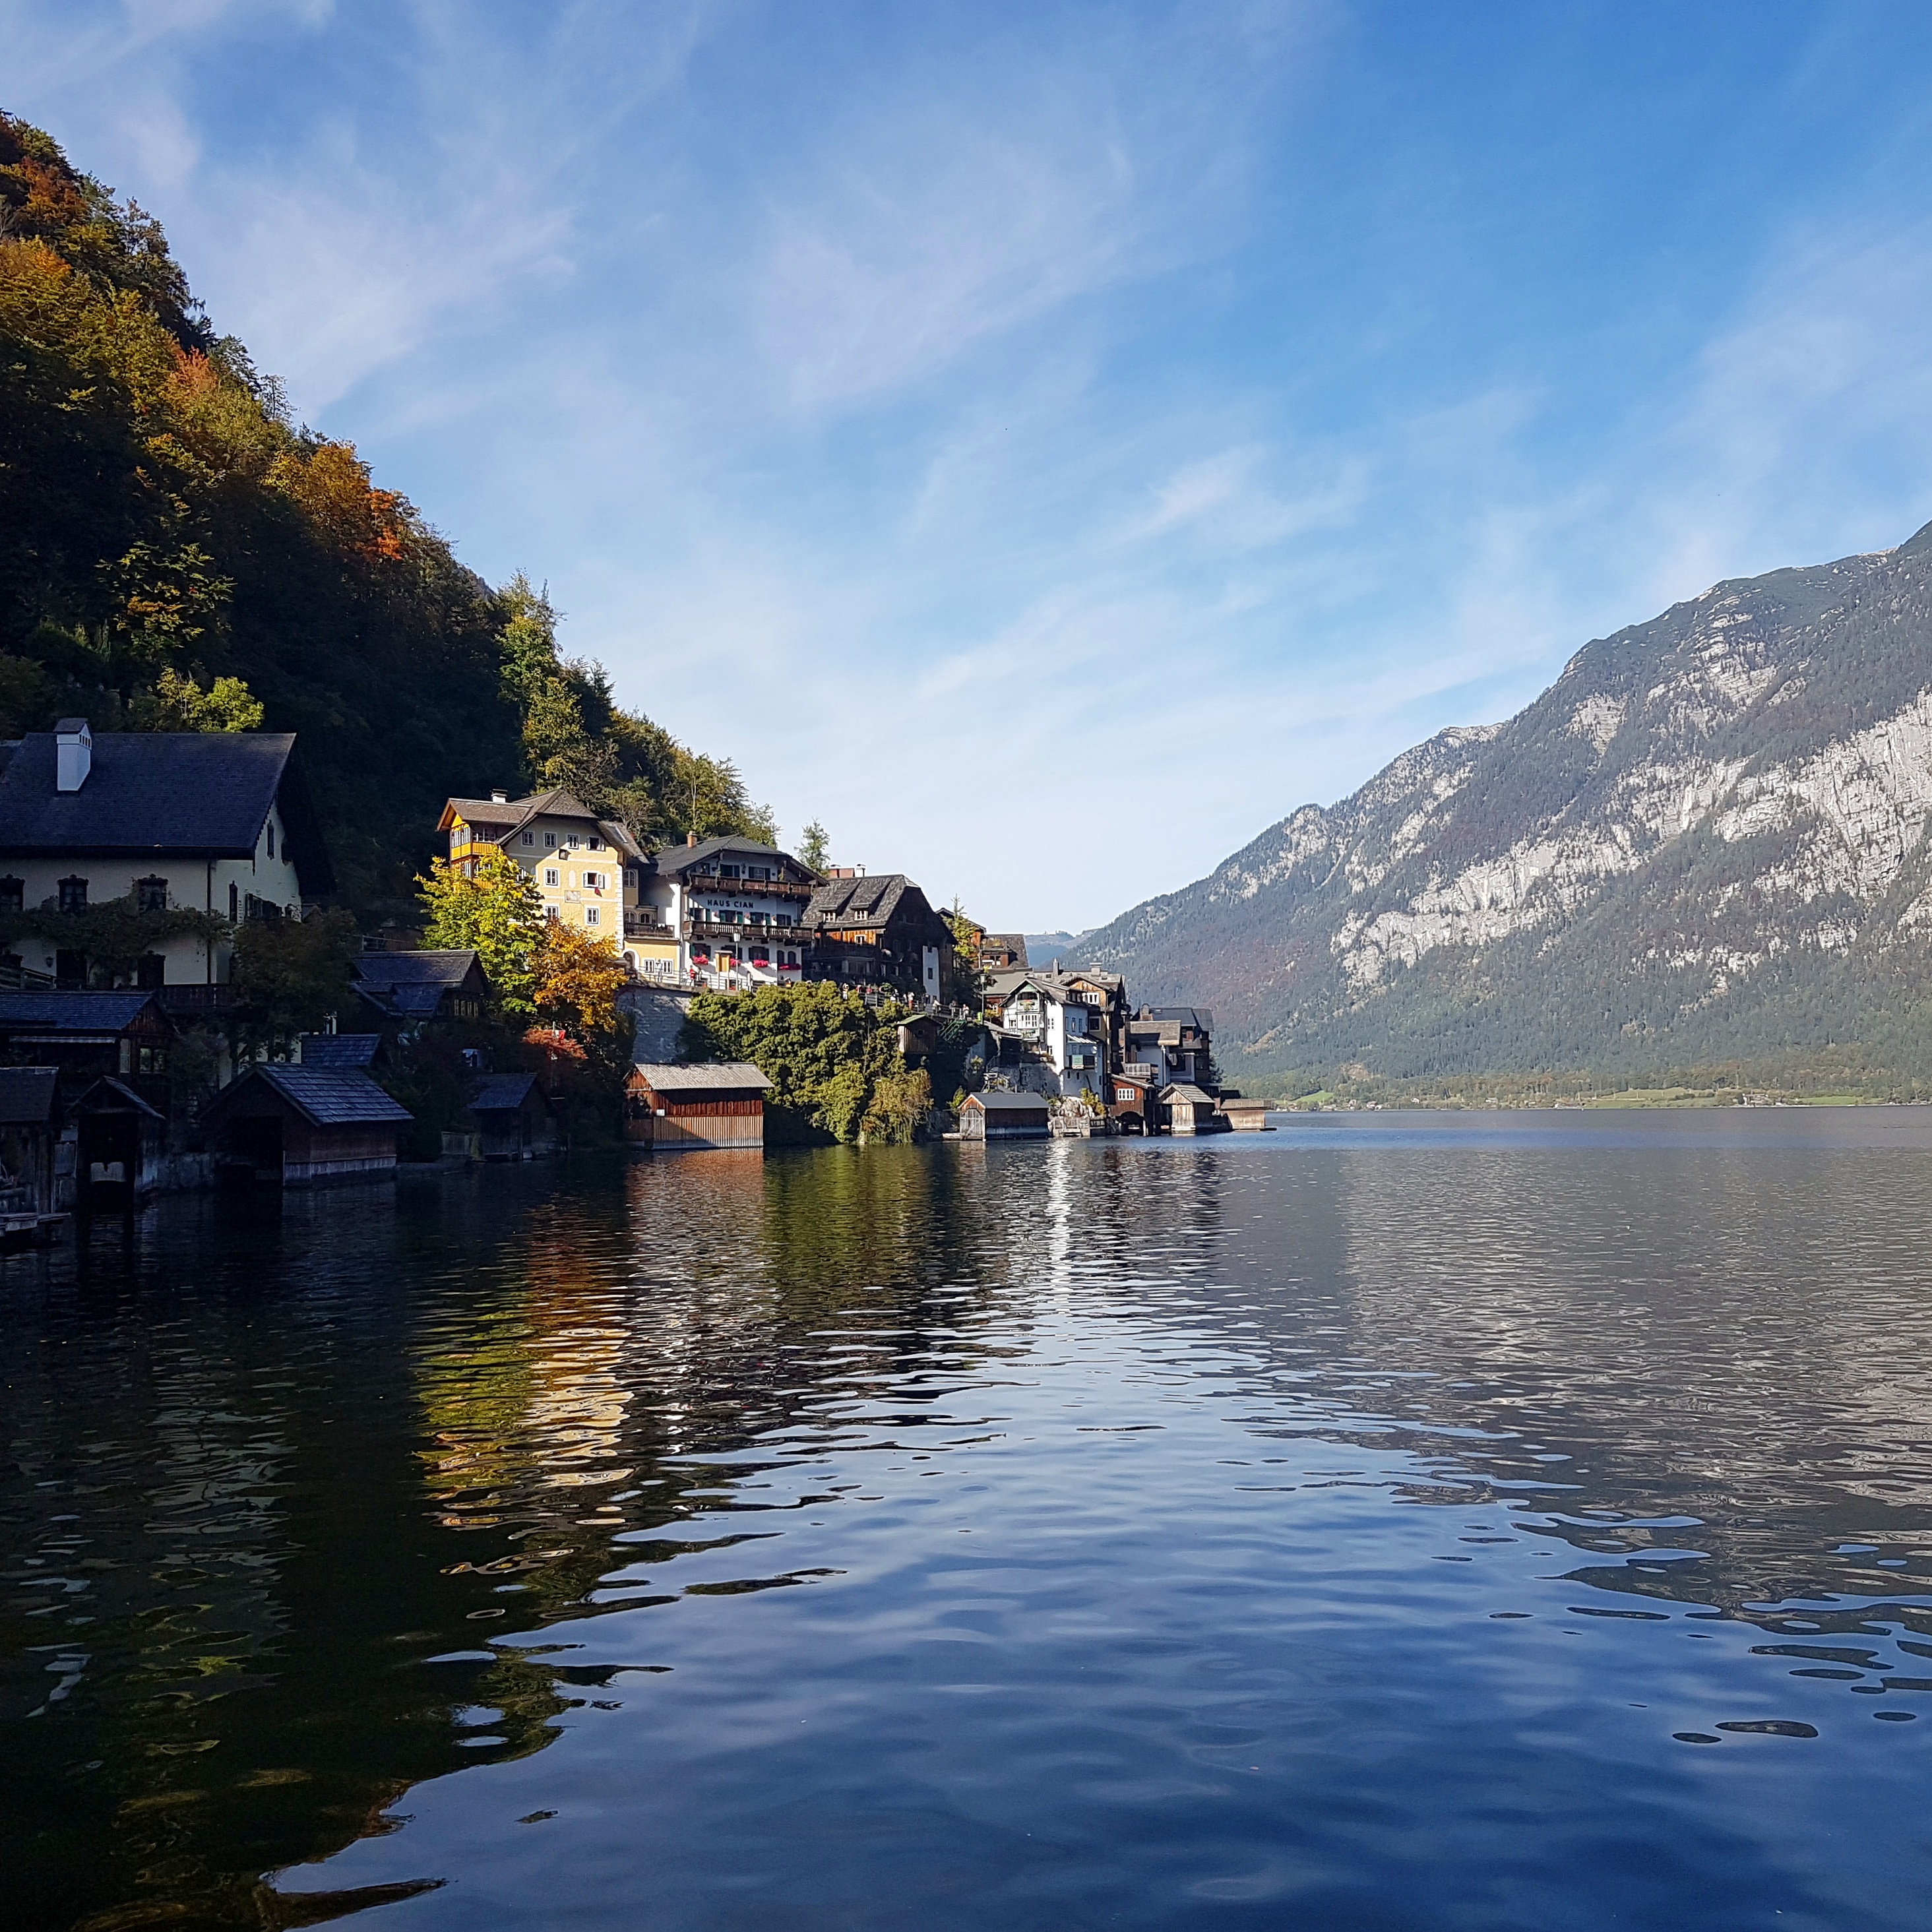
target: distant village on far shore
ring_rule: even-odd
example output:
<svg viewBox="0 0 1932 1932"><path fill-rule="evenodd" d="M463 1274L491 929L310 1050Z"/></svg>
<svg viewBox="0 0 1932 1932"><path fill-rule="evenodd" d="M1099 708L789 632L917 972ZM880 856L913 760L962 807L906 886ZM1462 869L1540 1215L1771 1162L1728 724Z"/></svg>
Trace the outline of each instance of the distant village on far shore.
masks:
<svg viewBox="0 0 1932 1932"><path fill-rule="evenodd" d="M241 731L94 733L84 718L0 745L0 1241L50 1238L67 1213L124 1205L148 1192L241 1177L287 1186L392 1174L413 1115L382 1078L398 1050L479 1018L496 994L478 950L422 945L422 932L393 926L363 935L350 965L350 1002L310 1031L244 1046L224 1023L239 1004L232 968L244 930L312 918L334 888L327 844L290 734ZM656 1148L761 1146L765 1077L756 1066L692 1064L678 1050L687 1008L697 995L826 986L896 1016L905 1068L932 1060L942 1028L959 1050L960 1088L934 1100L926 1133L983 1140L1102 1134L1198 1134L1264 1126L1262 1108L1221 1085L1212 1054L1212 1016L1196 1006L1134 1007L1119 975L1029 960L1024 940L939 910L905 874L808 864L775 846L728 834L650 853L621 822L554 790L448 799L440 820L452 874L467 877L493 853L514 861L547 921L580 934L622 969L617 1004L634 1027L626 1138ZM558 1142L554 1096L542 1071L490 1067L468 1048L465 1116L440 1158L532 1158ZM212 1053L218 1062L190 1107L182 1062Z"/></svg>

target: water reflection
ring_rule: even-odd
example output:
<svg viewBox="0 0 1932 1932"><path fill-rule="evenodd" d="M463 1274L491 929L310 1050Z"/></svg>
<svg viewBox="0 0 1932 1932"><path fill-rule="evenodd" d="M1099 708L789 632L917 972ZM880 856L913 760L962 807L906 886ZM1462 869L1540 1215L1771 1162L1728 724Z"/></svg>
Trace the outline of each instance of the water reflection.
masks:
<svg viewBox="0 0 1932 1932"><path fill-rule="evenodd" d="M7 1263L4 1690L10 1828L31 1924L298 1923L386 1900L417 1919L629 1922L631 1862L649 1856L662 1923L1059 1923L1067 1913L1160 1924L1286 1904L1337 1924L1579 1923L1698 1909L1708 1923L1883 1924L1922 1874L1910 1832L1846 1876L1816 1823L1774 1846L1763 1828L1764 1777L1824 1817L1884 1817L1932 1681L1928 1590L1925 1148L1804 1121L1822 1147L1660 1142L1398 1137L888 1150L610 1164L234 1214L225 1204L170 1202L65 1258Z"/></svg>

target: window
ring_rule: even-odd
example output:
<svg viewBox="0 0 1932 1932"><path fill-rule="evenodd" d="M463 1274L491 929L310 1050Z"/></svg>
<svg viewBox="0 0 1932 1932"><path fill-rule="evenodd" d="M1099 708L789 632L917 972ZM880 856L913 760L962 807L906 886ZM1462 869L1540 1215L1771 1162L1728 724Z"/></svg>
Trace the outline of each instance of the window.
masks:
<svg viewBox="0 0 1932 1932"><path fill-rule="evenodd" d="M545 868L543 876L544 886L555 889L560 885L560 874L558 868Z"/></svg>
<svg viewBox="0 0 1932 1932"><path fill-rule="evenodd" d="M718 869L719 878L736 879L740 876L740 867L736 863L720 864Z"/></svg>
<svg viewBox="0 0 1932 1932"><path fill-rule="evenodd" d="M238 921L240 907L238 885L231 881L228 889L228 918L231 922Z"/></svg>
<svg viewBox="0 0 1932 1932"><path fill-rule="evenodd" d="M580 844L580 836L576 834L567 835L566 842L568 848L572 850L578 849Z"/></svg>
<svg viewBox="0 0 1932 1932"><path fill-rule="evenodd" d="M586 869L583 874L584 886L588 890L602 890L606 883L603 875L600 872Z"/></svg>
<svg viewBox="0 0 1932 1932"><path fill-rule="evenodd" d="M594 927L600 924L600 909L593 906L586 908L584 914L584 922L587 927Z"/></svg>
<svg viewBox="0 0 1932 1932"><path fill-rule="evenodd" d="M266 856L272 860L275 857L275 829L274 823L271 818L266 829Z"/></svg>
<svg viewBox="0 0 1932 1932"><path fill-rule="evenodd" d="M536 833L526 829L520 835L520 843L524 847L534 847Z"/></svg>
<svg viewBox="0 0 1932 1932"><path fill-rule="evenodd" d="M592 851L601 851L603 848L603 842L600 837L593 836L587 838L586 841L587 849Z"/></svg>
<svg viewBox="0 0 1932 1932"><path fill-rule="evenodd" d="M752 962L754 966L763 968L769 968L770 963L769 950L763 946L754 946L752 955Z"/></svg>
<svg viewBox="0 0 1932 1932"><path fill-rule="evenodd" d="M548 920L553 922L559 922L560 916L558 909L553 906L545 908L545 915Z"/></svg>
<svg viewBox="0 0 1932 1932"><path fill-rule="evenodd" d="M25 881L20 878L8 876L0 878L0 913L22 911L24 908Z"/></svg>
<svg viewBox="0 0 1932 1932"><path fill-rule="evenodd" d="M167 1052L165 1048L143 1046L138 1048L136 1057L136 1071L142 1075L164 1076L167 1070Z"/></svg>
<svg viewBox="0 0 1932 1932"><path fill-rule="evenodd" d="M135 880L135 897L137 911L142 913L164 912L168 908L168 883L165 878L148 877Z"/></svg>
<svg viewBox="0 0 1932 1932"><path fill-rule="evenodd" d="M64 912L84 910L88 902L88 881L84 877L70 876L58 881L58 908Z"/></svg>
<svg viewBox="0 0 1932 1932"><path fill-rule="evenodd" d="M546 832L544 835L544 842L546 849L556 849L557 844L557 839L556 833Z"/></svg>
<svg viewBox="0 0 1932 1932"><path fill-rule="evenodd" d="M136 986L140 989L152 991L161 988L165 983L165 958L161 954L150 952L140 957L136 962Z"/></svg>
<svg viewBox="0 0 1932 1932"><path fill-rule="evenodd" d="M626 886L631 890L636 890L640 886L640 878L639 872L634 868L627 869L626 874Z"/></svg>

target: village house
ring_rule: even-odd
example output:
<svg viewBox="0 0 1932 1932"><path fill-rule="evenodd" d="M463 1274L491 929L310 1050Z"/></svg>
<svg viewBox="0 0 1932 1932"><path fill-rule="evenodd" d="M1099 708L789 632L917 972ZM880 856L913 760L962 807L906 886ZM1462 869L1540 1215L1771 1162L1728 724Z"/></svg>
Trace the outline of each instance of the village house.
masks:
<svg viewBox="0 0 1932 1932"><path fill-rule="evenodd" d="M979 958L981 970L987 974L1027 970L1029 964L1023 934L981 933L979 938Z"/></svg>
<svg viewBox="0 0 1932 1932"><path fill-rule="evenodd" d="M56 1068L64 1092L71 1101L103 1075L117 1076L166 1113L169 1105L169 1054L177 1031L155 992L134 990L118 992L0 992L0 1060Z"/></svg>
<svg viewBox="0 0 1932 1932"><path fill-rule="evenodd" d="M512 856L536 886L545 916L616 944L633 970L645 977L670 976L659 969L676 965L676 941L650 914L642 895L650 860L622 823L599 818L566 790L556 789L513 800L500 790L487 799L448 799L437 829L448 836L450 864L469 874L485 848L494 848Z"/></svg>
<svg viewBox="0 0 1932 1932"><path fill-rule="evenodd" d="M412 1029L431 1020L474 1020L481 1016L490 988L476 952L466 949L433 949L418 951L364 952L350 962L352 988L370 1015L394 1030Z"/></svg>
<svg viewBox="0 0 1932 1932"><path fill-rule="evenodd" d="M1084 1089L1099 1096L1104 1094L1111 1067L1106 990L1093 983L1082 986L1072 976L1051 972L1028 971L994 975L985 995L985 1009L998 1050L998 1066L1016 1084L1044 1093L1069 1096Z"/></svg>
<svg viewBox="0 0 1932 1932"><path fill-rule="evenodd" d="M936 1002L951 998L955 991L955 949L952 929L930 904L922 890L905 875L897 873L869 875L850 870L835 873L818 887L804 910L804 923L811 935L810 976L840 984L884 986L911 998Z"/></svg>
<svg viewBox="0 0 1932 1932"><path fill-rule="evenodd" d="M394 1178L397 1162L398 1136L415 1118L362 1071L284 1064L256 1065L224 1088L203 1111L202 1125L219 1179L292 1187Z"/></svg>
<svg viewBox="0 0 1932 1932"><path fill-rule="evenodd" d="M634 1065L626 1084L626 1136L632 1144L664 1151L716 1149L761 1150L764 1144L764 1108L770 1082L757 1066L748 1063L710 1062L686 1065L643 1063Z"/></svg>
<svg viewBox="0 0 1932 1932"><path fill-rule="evenodd" d="M160 1186L166 1146L166 1122L163 1114L127 1082L104 1076L81 1096L73 1110L77 1130L76 1190L78 1205L89 1213L125 1211Z"/></svg>
<svg viewBox="0 0 1932 1932"><path fill-rule="evenodd" d="M1158 1089L1155 1082L1146 1076L1120 1072L1109 1076L1108 1110L1120 1132L1144 1134L1158 1130L1160 1124L1156 1101Z"/></svg>
<svg viewBox="0 0 1932 1932"><path fill-rule="evenodd" d="M63 719L56 730L0 745L0 914L76 913L117 901L142 914L200 913L214 918L163 922L129 979L174 1010L215 1005L229 976L232 926L245 920L302 916L302 904L333 888L328 862L290 734L260 733L93 734L86 719ZM14 940L0 958L0 976L14 986L90 987L104 972L80 944L64 944L58 920Z"/></svg>
<svg viewBox="0 0 1932 1932"><path fill-rule="evenodd" d="M1190 1136L1228 1131L1232 1123L1220 1112L1214 1097L1192 1082L1178 1082L1162 1088L1157 1099L1162 1124L1174 1136Z"/></svg>
<svg viewBox="0 0 1932 1932"><path fill-rule="evenodd" d="M790 854L758 842L731 836L705 838L660 852L644 878L644 908L666 936L662 964L656 969L640 961L642 977L718 990L742 990L764 985L797 983L804 977L808 936L803 926L804 910L821 881L819 874Z"/></svg>
<svg viewBox="0 0 1932 1932"><path fill-rule="evenodd" d="M1192 1083L1213 1091L1215 1087L1211 1052L1212 1016L1206 1010L1191 1007L1143 1007L1125 1024L1126 1048L1122 1071L1149 1079L1162 1087L1176 1083Z"/></svg>

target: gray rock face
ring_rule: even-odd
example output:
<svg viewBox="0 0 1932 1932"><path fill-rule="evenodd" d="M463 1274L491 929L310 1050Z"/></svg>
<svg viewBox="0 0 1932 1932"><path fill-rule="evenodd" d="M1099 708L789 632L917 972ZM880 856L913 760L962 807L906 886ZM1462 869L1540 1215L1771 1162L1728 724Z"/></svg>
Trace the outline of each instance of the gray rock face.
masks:
<svg viewBox="0 0 1932 1932"><path fill-rule="evenodd" d="M1932 1072L1932 872L1924 834L1932 810L1932 525L1898 549L1720 584L1652 621L1586 645L1542 697L1503 725L1447 730L1405 754L1336 806L1301 808L1192 886L1137 907L1088 939L1083 961L1126 974L1136 1001L1198 1000L1217 1014L1216 1054L1230 1079L1361 1067L1395 1078L1585 1067L1629 1073L1736 1061L1761 1064L1828 1048L1840 1061Z"/></svg>

